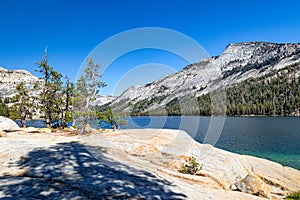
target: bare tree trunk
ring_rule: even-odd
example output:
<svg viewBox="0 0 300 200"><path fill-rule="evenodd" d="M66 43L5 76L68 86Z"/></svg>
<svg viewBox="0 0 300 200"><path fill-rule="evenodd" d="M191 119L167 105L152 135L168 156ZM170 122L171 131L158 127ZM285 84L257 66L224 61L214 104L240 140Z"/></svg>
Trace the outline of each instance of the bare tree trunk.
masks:
<svg viewBox="0 0 300 200"><path fill-rule="evenodd" d="M22 128L26 128L26 111L23 111L21 115L21 122Z"/></svg>
<svg viewBox="0 0 300 200"><path fill-rule="evenodd" d="M51 118L48 112L46 110L45 118L46 124L46 128L51 128Z"/></svg>
<svg viewBox="0 0 300 200"><path fill-rule="evenodd" d="M72 123L72 127L75 127L76 125L76 119L74 118Z"/></svg>
<svg viewBox="0 0 300 200"><path fill-rule="evenodd" d="M112 124L112 127L114 131L115 131L117 127L116 126L115 124Z"/></svg>

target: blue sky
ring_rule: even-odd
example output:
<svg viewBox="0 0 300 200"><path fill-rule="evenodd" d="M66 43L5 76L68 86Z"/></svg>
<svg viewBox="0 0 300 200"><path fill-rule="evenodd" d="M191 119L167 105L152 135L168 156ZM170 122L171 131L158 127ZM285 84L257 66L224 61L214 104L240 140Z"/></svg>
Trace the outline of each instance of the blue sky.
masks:
<svg viewBox="0 0 300 200"><path fill-rule="evenodd" d="M49 62L57 71L69 76L74 80L78 69L86 57L99 43L112 36L126 30L143 27L162 27L172 29L188 35L202 45L210 55L219 55L228 43L234 42L257 41L300 43L300 1L275 1L241 0L237 1L229 0L225 1L177 0L88 0L25 0L0 0L0 66L10 69L25 69L33 73L36 68L35 63L41 60L45 46L48 45ZM112 94L113 87L125 71L146 63L153 62L169 65L176 70L180 70L186 63L175 56L169 55L165 52L147 50L142 55L149 55L141 57L141 51L128 54L126 58L120 58L111 69L112 73L104 74L103 79L109 86L103 90L103 94ZM167 73L163 70L161 77Z"/></svg>

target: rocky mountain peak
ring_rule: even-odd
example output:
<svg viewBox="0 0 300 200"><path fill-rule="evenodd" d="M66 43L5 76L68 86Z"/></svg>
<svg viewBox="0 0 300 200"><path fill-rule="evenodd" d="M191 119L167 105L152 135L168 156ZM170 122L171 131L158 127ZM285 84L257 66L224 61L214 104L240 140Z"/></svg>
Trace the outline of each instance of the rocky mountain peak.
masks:
<svg viewBox="0 0 300 200"><path fill-rule="evenodd" d="M177 98L184 98L188 96L193 96L197 97L210 92L222 86L229 86L236 83L239 83L249 78L262 76L275 70L280 69L298 62L300 62L300 44L280 44L264 42L244 42L242 43L232 43L228 45L220 56L215 56L187 66L180 71L146 85L132 87L123 92L121 96L117 98L112 102L114 106L123 109L129 109L127 105L137 105L133 107L139 108L142 104L144 111L154 110L163 107Z"/></svg>
<svg viewBox="0 0 300 200"><path fill-rule="evenodd" d="M22 82L24 83L26 87L30 90L36 84L42 84L43 82L41 79L33 75L29 72L25 70L8 70L4 68L0 67L0 98L10 98L10 99L17 93L16 88L16 86ZM34 95L38 91L31 91L31 94Z"/></svg>
<svg viewBox="0 0 300 200"><path fill-rule="evenodd" d="M12 99L17 93L16 86L22 82L23 82L29 91L30 95L36 96L40 94L42 88L41 86L39 90L32 90L35 85L35 84L39 84L42 86L44 85L44 81L41 79L33 75L29 72L25 70L9 70L2 67L0 67L0 99L6 99L4 98ZM109 96L96 95L96 100L91 104L94 105L102 105L112 101L116 98L115 97Z"/></svg>
<svg viewBox="0 0 300 200"><path fill-rule="evenodd" d="M243 67L250 64L262 64L268 61L274 61L296 54L300 53L300 44L280 44L264 42L244 42L240 43L232 43L228 45L224 51L218 58L216 64L219 65L222 71L232 70L236 67Z"/></svg>

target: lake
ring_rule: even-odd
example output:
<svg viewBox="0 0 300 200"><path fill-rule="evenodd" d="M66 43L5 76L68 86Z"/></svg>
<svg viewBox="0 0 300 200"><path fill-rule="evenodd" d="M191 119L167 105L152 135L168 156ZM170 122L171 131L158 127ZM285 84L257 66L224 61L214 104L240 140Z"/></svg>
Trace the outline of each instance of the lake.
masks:
<svg viewBox="0 0 300 200"><path fill-rule="evenodd" d="M150 116L152 117L134 117L128 118L128 125L124 128L158 128L179 129L187 131L195 140L201 143L208 141L216 147L233 152L255 156L268 159L282 164L296 168L300 170L300 117L224 117L224 126L220 127L222 123L217 124L213 123L211 117L157 117ZM220 134L212 135L213 140L205 140L208 130L214 132L214 131L218 132L218 128L220 128ZM28 121L29 126L41 127L44 126L44 122L39 120L32 122ZM211 130L209 128L211 124Z"/></svg>
<svg viewBox="0 0 300 200"><path fill-rule="evenodd" d="M296 168L300 170L300 117L225 117L224 125L219 138L214 146L228 151L255 156L268 159L282 164ZM130 119L127 128L160 128L179 129L186 130L198 142L203 143L205 137L212 117L135 117ZM191 124L187 122L191 120Z"/></svg>

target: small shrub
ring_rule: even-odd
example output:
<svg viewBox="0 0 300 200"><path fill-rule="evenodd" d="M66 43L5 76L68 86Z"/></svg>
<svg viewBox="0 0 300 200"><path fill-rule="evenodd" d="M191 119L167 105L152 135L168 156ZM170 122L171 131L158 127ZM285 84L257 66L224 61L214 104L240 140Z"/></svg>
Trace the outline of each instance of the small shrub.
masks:
<svg viewBox="0 0 300 200"><path fill-rule="evenodd" d="M199 171L202 170L203 165L200 165L197 161L195 157L189 157L189 160L183 165L179 171L180 172L186 174L190 174L194 175L195 174Z"/></svg>
<svg viewBox="0 0 300 200"><path fill-rule="evenodd" d="M289 195L286 199L289 200L300 200L300 192L296 192L298 193L293 193Z"/></svg>
<svg viewBox="0 0 300 200"><path fill-rule="evenodd" d="M4 103L0 103L0 116L9 117L9 110L8 106Z"/></svg>

